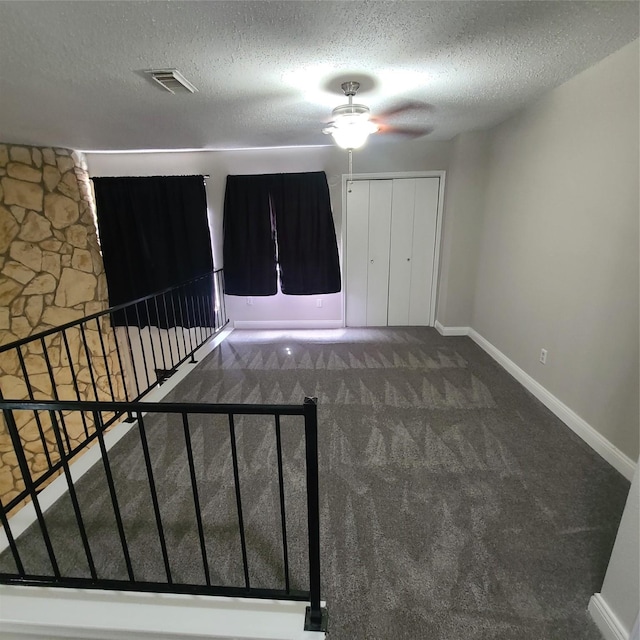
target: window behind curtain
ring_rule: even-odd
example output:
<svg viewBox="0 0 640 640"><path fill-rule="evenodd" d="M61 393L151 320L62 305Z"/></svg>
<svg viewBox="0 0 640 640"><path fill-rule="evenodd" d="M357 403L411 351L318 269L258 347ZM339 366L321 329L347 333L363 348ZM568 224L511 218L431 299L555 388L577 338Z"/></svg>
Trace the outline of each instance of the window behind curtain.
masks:
<svg viewBox="0 0 640 640"><path fill-rule="evenodd" d="M310 173L272 174L249 176L228 176L225 197L224 222L224 250L225 290L226 294L259 296L274 295L277 291L277 266L279 262L282 293L290 295L308 295L340 292L341 283L337 244L325 172Z"/></svg>
<svg viewBox="0 0 640 640"><path fill-rule="evenodd" d="M146 177L94 178L98 225L111 306L127 302L163 290L212 271L213 265L204 180L202 176L178 176L174 177Z"/></svg>

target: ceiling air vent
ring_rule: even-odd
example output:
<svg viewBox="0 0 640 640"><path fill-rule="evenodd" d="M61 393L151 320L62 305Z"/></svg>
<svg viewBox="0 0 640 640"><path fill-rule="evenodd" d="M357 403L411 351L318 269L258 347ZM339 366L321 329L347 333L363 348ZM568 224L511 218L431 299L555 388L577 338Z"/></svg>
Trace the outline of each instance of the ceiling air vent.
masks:
<svg viewBox="0 0 640 640"><path fill-rule="evenodd" d="M176 69L157 69L155 70L149 70L145 72L151 76L151 78L166 90L173 94L186 92L193 93L197 91L197 88L193 85Z"/></svg>

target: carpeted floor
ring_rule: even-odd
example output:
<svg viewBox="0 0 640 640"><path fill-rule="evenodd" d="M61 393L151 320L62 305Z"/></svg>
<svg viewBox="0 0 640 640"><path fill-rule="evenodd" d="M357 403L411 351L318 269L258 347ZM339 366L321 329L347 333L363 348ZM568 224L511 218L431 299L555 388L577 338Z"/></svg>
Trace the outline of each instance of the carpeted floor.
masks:
<svg viewBox="0 0 640 640"><path fill-rule="evenodd" d="M445 338L428 328L323 331L235 332L168 396L167 401L301 403L305 395L318 396L321 498L322 585L330 616L328 637L332 640L598 640L600 636L585 610L590 596L600 588L629 484L468 338ZM238 419L238 452L252 586L283 587L274 428L262 418ZM192 416L192 433L212 583L243 583L226 421ZM180 420L148 419L147 428L174 580L204 581ZM130 433L110 454L137 578L164 580L162 558L152 514L137 432ZM80 481L78 492L98 570L103 577L126 578L102 470L96 467ZM304 449L301 430L293 418L283 419L286 501L293 586L305 587ZM82 549L72 532L73 518L68 501L61 501L46 514L64 572L88 576ZM29 572L49 568L38 534L31 530L20 539ZM14 566L4 554L0 569Z"/></svg>

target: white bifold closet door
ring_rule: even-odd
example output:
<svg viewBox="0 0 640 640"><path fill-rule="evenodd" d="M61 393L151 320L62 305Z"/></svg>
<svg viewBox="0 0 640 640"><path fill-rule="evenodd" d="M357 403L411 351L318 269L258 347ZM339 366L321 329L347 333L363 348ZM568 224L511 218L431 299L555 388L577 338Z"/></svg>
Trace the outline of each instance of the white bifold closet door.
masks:
<svg viewBox="0 0 640 640"><path fill-rule="evenodd" d="M439 188L439 178L362 180L354 180L347 192L346 235L346 325L351 326L391 326L430 325Z"/></svg>

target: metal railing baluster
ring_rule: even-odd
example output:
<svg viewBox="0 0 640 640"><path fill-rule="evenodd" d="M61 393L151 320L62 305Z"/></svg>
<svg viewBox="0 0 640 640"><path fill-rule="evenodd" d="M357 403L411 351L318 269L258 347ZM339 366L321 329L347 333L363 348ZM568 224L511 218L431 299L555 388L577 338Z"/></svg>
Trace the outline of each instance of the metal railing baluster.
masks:
<svg viewBox="0 0 640 640"><path fill-rule="evenodd" d="M129 403L129 391L126 378L122 364L122 356L120 352L120 342L118 339L118 334L113 323L113 314L109 314L111 330L113 337L113 342L116 348L116 356L118 359L118 366L120 369L120 374L122 377L122 389L124 392L124 399ZM129 335L128 326L127 328L127 336ZM134 366L134 378L135 376L135 364ZM139 383L136 379L136 385Z"/></svg>
<svg viewBox="0 0 640 640"><path fill-rule="evenodd" d="M87 367L89 371L91 383L96 401L99 401L97 390L97 386L93 370L92 361L92 357L88 345L85 332L84 323L80 323L80 332L82 337L82 341L87 361Z"/></svg>
<svg viewBox="0 0 640 640"><path fill-rule="evenodd" d="M187 351L185 338L184 333L184 328L183 323L179 324L176 315L176 310L174 297L172 294L171 299L172 307L174 322L176 342L178 353L179 360L182 361L182 359L187 357ZM183 341L184 351L184 357L180 353L180 344L178 338L178 326L180 326L182 330L181 332Z"/></svg>
<svg viewBox="0 0 640 640"><path fill-rule="evenodd" d="M211 311L213 319L213 323L214 333L217 332L219 326L218 309L218 305L217 278L215 274L212 274L211 277Z"/></svg>
<svg viewBox="0 0 640 640"><path fill-rule="evenodd" d="M61 576L55 554L41 507L36 488L34 484L22 445L17 426L12 410L3 410L5 420L16 456L23 481L27 493L31 499L36 515L36 517L52 569L55 578L59 579ZM34 414L38 411L34 409Z"/></svg>
<svg viewBox="0 0 640 640"><path fill-rule="evenodd" d="M204 532L199 495L195 470L189 423L187 413L182 413L183 427L189 467L197 524L200 545L203 563L203 567L206 584L211 585L209 568L207 556Z"/></svg>
<svg viewBox="0 0 640 640"><path fill-rule="evenodd" d="M82 543L92 579L97 580L97 574L85 527L69 466L65 457L62 457L62 464L67 484L69 495L78 526ZM49 412L52 423L52 428L59 448L62 450L62 440L55 412L53 410Z"/></svg>
<svg viewBox="0 0 640 640"><path fill-rule="evenodd" d="M192 316L194 324L194 336L198 348L202 342L202 328L197 317L196 311L195 300L195 295L191 295L190 298L192 312Z"/></svg>
<svg viewBox="0 0 640 640"><path fill-rule="evenodd" d="M138 411L137 420L145 464L150 487L153 508L160 541L162 555L168 583L171 584L172 580L164 530L158 501L157 492L152 467L142 413Z"/></svg>
<svg viewBox="0 0 640 640"><path fill-rule="evenodd" d="M105 444L103 432L104 427L100 413L97 410L93 412L93 417L100 449L103 466L105 473L119 536L122 548L129 581L133 583L135 579L130 556L119 505L111 468L108 457L106 444Z"/></svg>
<svg viewBox="0 0 640 640"><path fill-rule="evenodd" d="M52 387L52 393L55 400L59 400L55 378L53 370L46 345L45 339L43 336L40 340L43 350L43 355ZM68 433L62 412L60 412L60 418L67 447L67 454L72 449ZM58 444L61 458L63 459L64 449Z"/></svg>
<svg viewBox="0 0 640 640"><path fill-rule="evenodd" d="M162 294L162 305L164 309L164 314L167 326L167 337L168 345L170 360L170 369L173 369L175 365L174 360L173 352L173 348L171 342L171 324L169 320L166 298L165 294Z"/></svg>
<svg viewBox="0 0 640 640"><path fill-rule="evenodd" d="M71 371L74 390L78 401L82 400L81 399L77 378L68 340L65 330L62 330L62 337L66 352L69 366ZM83 411L81 413L84 431L87 439L90 437L86 417Z"/></svg>
<svg viewBox="0 0 640 640"><path fill-rule="evenodd" d="M283 559L285 578L285 589L288 594L290 591L290 580L288 554L288 549L286 523L284 484L283 471L282 454L281 431L280 416L276 414L275 419L277 457L279 496L282 534L283 554Z"/></svg>
<svg viewBox="0 0 640 640"><path fill-rule="evenodd" d="M22 579L26 576L25 571L15 539L11 530L10 524L5 512L5 507L2 500L0 498L0 524L6 536L16 567L18 574Z"/></svg>
<svg viewBox="0 0 640 640"><path fill-rule="evenodd" d="M147 382L147 388L151 388L151 384L149 376L148 367L147 361L145 353L145 349L142 335L141 322L140 314L138 308L138 304L135 305L135 307L140 347L142 356L144 369ZM151 339L151 332L149 324L149 334Z"/></svg>
<svg viewBox="0 0 640 640"><path fill-rule="evenodd" d="M43 447L43 451L49 467L51 469L52 462L40 416L37 411L34 411L34 416L41 442ZM28 396L30 400L34 400L34 394L20 345L16 349L21 369L23 373L25 385L26 385Z"/></svg>
<svg viewBox="0 0 640 640"><path fill-rule="evenodd" d="M323 622L323 616L320 597L320 545L318 456L317 429L317 398L306 397L303 404L304 412L307 494L308 541L310 592L310 607L308 607L305 629L316 631L322 630Z"/></svg>
<svg viewBox="0 0 640 640"><path fill-rule="evenodd" d="M129 334L130 326L127 313L127 308L123 308L125 322L124 329L131 365L132 366L136 392L136 397L140 397L140 386L139 382L136 362L131 341L130 332ZM125 387L127 386L124 379ZM115 332L115 326L114 328L114 334ZM116 337L116 343L117 341L117 335ZM124 369L122 369L123 373Z"/></svg>
<svg viewBox="0 0 640 640"><path fill-rule="evenodd" d="M238 517L243 565L246 590L250 589L250 582L248 566L246 543L243 514L238 464L237 450L234 419L233 413L229 413L228 418L229 422L230 440L231 445L235 492L237 513Z"/></svg>
<svg viewBox="0 0 640 640"><path fill-rule="evenodd" d="M153 363L154 371L156 378L156 382L159 382L158 369L159 369L156 357L156 352L153 337L151 317L149 311L148 303L145 299L145 307L147 322L147 326L149 331L149 335L151 347L151 352Z"/></svg>
<svg viewBox="0 0 640 640"><path fill-rule="evenodd" d="M211 319L208 306L208 302L209 298L208 291L202 293L200 298L203 311L203 316L206 330L205 333L207 340L211 335Z"/></svg>
<svg viewBox="0 0 640 640"><path fill-rule="evenodd" d="M204 298L205 306L205 310L207 318L208 326L208 339L215 331L215 323L213 315L212 300L211 294L208 288L207 293Z"/></svg>
<svg viewBox="0 0 640 640"><path fill-rule="evenodd" d="M106 375L109 389L112 401L116 400L111 379L109 365L103 337L102 332L100 325L100 318L95 319L102 353L105 365Z"/></svg>
<svg viewBox="0 0 640 640"><path fill-rule="evenodd" d="M158 296L154 296L153 300L156 312L156 326L158 334L160 346L160 352L162 359L163 370L168 370L167 362L165 357L165 353L161 330L160 313L158 303Z"/></svg>
<svg viewBox="0 0 640 640"><path fill-rule="evenodd" d="M189 345L189 352L191 355L190 360L191 364L195 362L194 355L194 351L190 328L190 323L188 313L188 307L186 303L186 297L185 299L185 305L187 311L186 315L187 321L185 324L182 302L184 296L181 296L178 301L180 311L181 321L183 329L183 340L185 340L185 352L186 350L186 341L184 337L185 329L188 337Z"/></svg>
<svg viewBox="0 0 640 640"><path fill-rule="evenodd" d="M223 311L222 315L225 325L227 321L226 306L226 300L224 290L224 277L221 271L219 280L220 279L221 283L219 291L220 291L220 296L221 306Z"/></svg>
<svg viewBox="0 0 640 640"><path fill-rule="evenodd" d="M194 299L196 311L198 318L198 323L200 326L200 344L202 344L206 341L207 337L206 326L206 319L203 315L201 295L197 291Z"/></svg>

